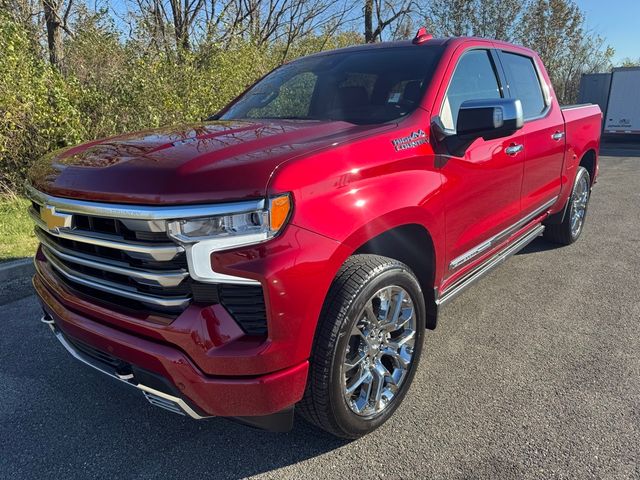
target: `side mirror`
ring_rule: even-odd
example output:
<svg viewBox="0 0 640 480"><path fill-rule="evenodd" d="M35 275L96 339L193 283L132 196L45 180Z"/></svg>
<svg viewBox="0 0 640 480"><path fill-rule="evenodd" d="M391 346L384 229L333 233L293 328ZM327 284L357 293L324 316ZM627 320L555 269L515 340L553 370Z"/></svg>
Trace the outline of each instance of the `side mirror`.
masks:
<svg viewBox="0 0 640 480"><path fill-rule="evenodd" d="M450 153L457 156L462 156L467 149L476 139L481 138L488 140L510 136L523 127L524 122L522 106L519 99L488 99L486 100L468 100L462 103L458 115L455 134L447 136L444 140Z"/></svg>

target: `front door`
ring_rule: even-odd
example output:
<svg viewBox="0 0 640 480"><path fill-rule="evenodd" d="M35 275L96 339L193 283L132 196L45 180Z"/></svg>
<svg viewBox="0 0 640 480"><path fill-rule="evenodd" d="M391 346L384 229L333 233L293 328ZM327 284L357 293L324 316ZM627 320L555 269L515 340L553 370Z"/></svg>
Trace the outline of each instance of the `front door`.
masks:
<svg viewBox="0 0 640 480"><path fill-rule="evenodd" d="M524 161L524 135L517 131L513 136L487 141L478 138L461 157L445 155L441 162L445 200L446 250L447 257L444 278L463 270L496 246L502 232L519 221L521 212L520 199ZM504 91L499 80L498 68L489 49L474 49L461 52L458 56L450 82L443 97L439 113L441 126L447 131L454 132L460 105L467 100L494 99L504 97Z"/></svg>

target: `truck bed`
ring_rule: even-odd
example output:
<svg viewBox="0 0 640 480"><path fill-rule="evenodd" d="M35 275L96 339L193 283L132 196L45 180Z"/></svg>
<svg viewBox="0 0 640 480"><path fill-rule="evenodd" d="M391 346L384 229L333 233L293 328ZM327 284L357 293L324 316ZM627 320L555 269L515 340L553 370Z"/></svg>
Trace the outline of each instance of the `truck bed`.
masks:
<svg viewBox="0 0 640 480"><path fill-rule="evenodd" d="M598 105L592 104L585 104L583 105L573 105L561 107L565 122L566 153L565 162L565 166L572 167L572 154L577 159L581 159L586 151L592 149L598 153L600 136L602 121L602 113Z"/></svg>

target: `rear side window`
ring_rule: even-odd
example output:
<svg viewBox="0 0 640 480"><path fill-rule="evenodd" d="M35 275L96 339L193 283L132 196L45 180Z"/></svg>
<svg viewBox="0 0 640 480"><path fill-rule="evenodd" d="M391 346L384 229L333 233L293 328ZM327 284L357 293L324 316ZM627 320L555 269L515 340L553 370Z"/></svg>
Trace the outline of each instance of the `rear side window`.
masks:
<svg viewBox="0 0 640 480"><path fill-rule="evenodd" d="M523 108L524 118L527 119L538 116L545 110L546 106L540 82L532 58L516 54L506 52L502 52L502 62L509 80L509 86L512 97L520 99Z"/></svg>
<svg viewBox="0 0 640 480"><path fill-rule="evenodd" d="M497 99L502 97L494 67L487 50L473 50L464 54L458 63L446 93L440 115L443 126L449 130L455 130L459 109L463 102L469 100Z"/></svg>

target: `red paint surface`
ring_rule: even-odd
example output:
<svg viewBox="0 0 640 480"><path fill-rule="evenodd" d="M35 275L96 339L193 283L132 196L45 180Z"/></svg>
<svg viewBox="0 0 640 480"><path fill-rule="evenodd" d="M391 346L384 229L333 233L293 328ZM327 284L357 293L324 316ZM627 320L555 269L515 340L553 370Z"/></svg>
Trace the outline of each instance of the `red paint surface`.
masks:
<svg viewBox="0 0 640 480"><path fill-rule="evenodd" d="M437 142L428 128L439 110L446 87L459 57L469 48L499 48L534 56L546 82L550 81L535 52L498 42L475 39L450 40L419 108L397 124L357 126L342 122L275 121L266 123L218 122L132 134L76 147L44 158L31 175L35 187L56 196L112 202L155 205L228 201L291 192L295 209L289 223L279 237L260 245L214 254L211 261L216 271L256 279L263 285L268 313L268 339L246 337L222 306L192 305L170 325L161 325L143 315L136 318L86 302L57 285L41 255L37 257L36 289L47 309L65 331L99 348L112 347L115 355L186 385L185 395L207 413L219 415L260 415L277 411L300 400L306 379L307 364L321 307L334 276L347 257L371 238L392 228L417 223L427 231L434 244L435 288L443 289L493 252L451 273L448 262L498 232L555 196L560 198L549 212L559 211L568 198L578 164L587 151L598 152L601 115L597 107L562 111L552 91L552 104L546 116L529 123L511 137L491 141L477 140L460 159L434 154ZM422 129L431 142L407 150L395 151L392 140ZM518 159L504 155L504 148L514 142L524 143L526 149ZM557 130L566 131L563 142L546 141Z"/></svg>

